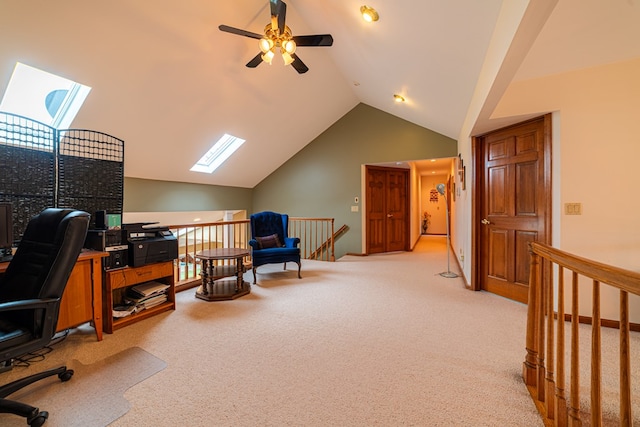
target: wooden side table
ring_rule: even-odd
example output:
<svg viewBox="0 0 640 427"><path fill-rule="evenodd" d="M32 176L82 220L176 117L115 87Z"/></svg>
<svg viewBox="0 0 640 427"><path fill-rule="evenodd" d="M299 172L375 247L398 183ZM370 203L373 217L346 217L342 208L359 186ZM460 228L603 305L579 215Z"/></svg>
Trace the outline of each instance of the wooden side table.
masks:
<svg viewBox="0 0 640 427"><path fill-rule="evenodd" d="M202 267L201 271L202 285L197 288L195 297L208 301L232 300L250 293L250 284L243 279L244 268L243 259L251 254L248 249L228 248L217 248L213 249L200 251L195 254L195 258L202 260ZM223 261L226 260L233 260L236 262L223 265L215 265L214 261Z"/></svg>

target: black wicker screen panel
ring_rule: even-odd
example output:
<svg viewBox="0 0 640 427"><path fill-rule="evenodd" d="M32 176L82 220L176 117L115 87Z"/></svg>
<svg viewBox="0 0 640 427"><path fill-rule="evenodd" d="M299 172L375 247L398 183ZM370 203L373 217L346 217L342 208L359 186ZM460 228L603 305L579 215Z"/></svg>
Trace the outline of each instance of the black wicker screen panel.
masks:
<svg viewBox="0 0 640 427"><path fill-rule="evenodd" d="M61 132L60 145L58 163L58 206L83 209L93 215L97 210L103 210L115 214L122 214L123 204L124 160L123 141L107 134L86 130L66 130ZM91 226L95 225L93 216Z"/></svg>
<svg viewBox="0 0 640 427"><path fill-rule="evenodd" d="M7 201L13 204L14 239L19 240L30 218L48 207L59 207L81 209L93 214L98 210L105 210L109 213L122 214L123 204L124 158L124 141L103 133L87 130L59 130L21 116L0 112L0 201Z"/></svg>

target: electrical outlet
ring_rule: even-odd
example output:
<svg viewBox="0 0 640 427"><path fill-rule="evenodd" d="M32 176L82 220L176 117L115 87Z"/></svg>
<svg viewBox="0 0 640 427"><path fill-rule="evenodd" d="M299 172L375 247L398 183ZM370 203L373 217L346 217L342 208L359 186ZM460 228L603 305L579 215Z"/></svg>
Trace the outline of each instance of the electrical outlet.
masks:
<svg viewBox="0 0 640 427"><path fill-rule="evenodd" d="M355 206L351 206L351 212L358 212L359 210L359 208L356 204Z"/></svg>

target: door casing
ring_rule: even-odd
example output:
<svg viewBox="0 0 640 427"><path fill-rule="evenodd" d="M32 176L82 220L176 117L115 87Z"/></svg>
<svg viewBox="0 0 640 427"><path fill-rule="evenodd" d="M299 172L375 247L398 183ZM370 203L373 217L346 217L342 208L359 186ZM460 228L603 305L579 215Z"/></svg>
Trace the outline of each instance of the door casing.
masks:
<svg viewBox="0 0 640 427"><path fill-rule="evenodd" d="M543 202L545 206L544 225L544 229L537 240L547 244L551 244L552 228L552 188L551 184L552 144L551 129L552 117L550 113L546 115L522 122L481 135L472 137L472 160L473 164L471 181L472 185L472 216L471 220L472 258L472 263L470 283L470 288L477 291L481 290L481 281L482 257L480 233L481 222L483 218L482 203L484 196L484 188L482 184L482 170L484 163L481 143L483 138L491 133L504 131L511 127L520 126L538 120L543 120L543 157L542 161L544 165L544 189ZM547 276L542 280L548 280Z"/></svg>
<svg viewBox="0 0 640 427"><path fill-rule="evenodd" d="M365 213L366 235L366 254L390 252L400 250L405 251L409 250L409 173L407 169L373 166L365 166L365 178L366 204ZM369 187L373 175L384 175L385 179L380 188L375 193L382 196L385 200L375 200ZM396 182L389 182L388 175L401 175L404 185L399 194Z"/></svg>

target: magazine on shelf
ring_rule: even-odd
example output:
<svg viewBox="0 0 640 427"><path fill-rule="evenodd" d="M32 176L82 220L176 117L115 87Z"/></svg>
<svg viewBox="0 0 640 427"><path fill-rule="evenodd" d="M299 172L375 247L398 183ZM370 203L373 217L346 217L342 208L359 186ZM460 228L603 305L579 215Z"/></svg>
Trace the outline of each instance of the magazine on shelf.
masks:
<svg viewBox="0 0 640 427"><path fill-rule="evenodd" d="M154 281L150 281L137 285L133 286L129 288L130 294L137 295L141 297L147 297L158 294L164 293L170 286L166 284L160 282Z"/></svg>
<svg viewBox="0 0 640 427"><path fill-rule="evenodd" d="M149 308L162 303L168 300L167 295L165 294L159 294L143 298L139 298L131 297L127 295L124 297L124 301L128 303L132 304L141 309L145 308Z"/></svg>
<svg viewBox="0 0 640 427"><path fill-rule="evenodd" d="M115 318L121 318L129 316L141 310L134 304L125 304L123 305L118 305L113 307L112 312L112 316Z"/></svg>

